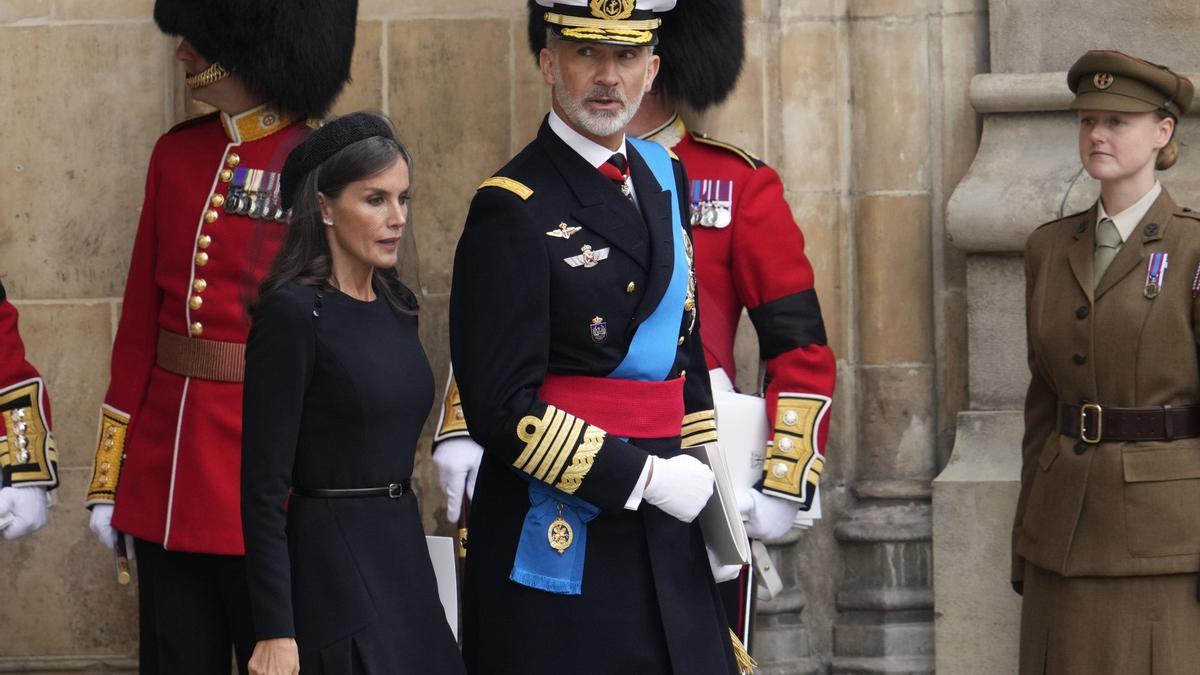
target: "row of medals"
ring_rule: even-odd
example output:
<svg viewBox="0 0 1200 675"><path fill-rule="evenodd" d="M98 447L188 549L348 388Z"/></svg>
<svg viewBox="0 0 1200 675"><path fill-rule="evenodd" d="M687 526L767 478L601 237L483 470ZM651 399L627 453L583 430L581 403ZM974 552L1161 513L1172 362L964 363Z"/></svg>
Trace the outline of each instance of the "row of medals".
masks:
<svg viewBox="0 0 1200 675"><path fill-rule="evenodd" d="M231 188L225 200L224 209L227 214L241 215L260 220L273 220L281 222L286 222L288 214L278 202L274 194L260 191L248 192L239 188Z"/></svg>

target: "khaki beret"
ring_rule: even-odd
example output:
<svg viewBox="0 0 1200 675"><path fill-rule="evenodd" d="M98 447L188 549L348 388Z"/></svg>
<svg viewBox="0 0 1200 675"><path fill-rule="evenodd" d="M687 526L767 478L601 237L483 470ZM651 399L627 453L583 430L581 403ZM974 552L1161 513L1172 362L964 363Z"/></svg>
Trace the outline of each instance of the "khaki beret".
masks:
<svg viewBox="0 0 1200 675"><path fill-rule="evenodd" d="M1114 50L1094 50L1088 52L1077 60L1068 73L1068 86L1076 95L1070 109L1103 110L1121 112L1149 112L1160 110L1177 118L1189 110L1194 94L1194 87L1191 81L1165 67Z"/></svg>

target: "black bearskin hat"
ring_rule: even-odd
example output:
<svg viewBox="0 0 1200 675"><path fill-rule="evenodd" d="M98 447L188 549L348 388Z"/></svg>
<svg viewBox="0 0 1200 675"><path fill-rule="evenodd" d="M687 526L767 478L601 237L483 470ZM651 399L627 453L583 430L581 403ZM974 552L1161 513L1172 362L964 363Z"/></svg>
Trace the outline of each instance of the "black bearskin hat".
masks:
<svg viewBox="0 0 1200 675"><path fill-rule="evenodd" d="M250 88L267 96L287 112L302 118L321 118L349 80L357 17L357 0L155 0L154 19L164 33L185 37L207 60L218 63L241 78Z"/></svg>
<svg viewBox="0 0 1200 675"><path fill-rule="evenodd" d="M656 53L661 57L661 67L654 86L675 101L684 102L694 110L702 111L725 100L735 87L742 68L745 52L743 0L680 0L674 9L663 14ZM542 19L545 8L538 5L536 0L528 0L528 36L530 48L535 58L546 43L546 26Z"/></svg>

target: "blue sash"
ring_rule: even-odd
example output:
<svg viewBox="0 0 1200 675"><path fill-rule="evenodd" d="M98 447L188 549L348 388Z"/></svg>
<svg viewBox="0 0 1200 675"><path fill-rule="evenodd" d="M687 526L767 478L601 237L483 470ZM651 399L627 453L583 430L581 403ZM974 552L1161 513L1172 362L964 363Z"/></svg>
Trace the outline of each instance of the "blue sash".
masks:
<svg viewBox="0 0 1200 675"><path fill-rule="evenodd" d="M529 483L530 508L524 521L510 580L525 586L557 594L580 595L581 591L588 523L600 513L598 507L521 473ZM690 275L671 157L667 151L656 143L628 138L629 142L643 158L662 189L670 193L674 255L672 274L668 287L658 306L636 330L625 358L608 377L644 381L663 381L668 376L674 363L678 347L678 333L682 320ZM549 545L548 529L560 515L571 528L574 538L570 546L560 553Z"/></svg>

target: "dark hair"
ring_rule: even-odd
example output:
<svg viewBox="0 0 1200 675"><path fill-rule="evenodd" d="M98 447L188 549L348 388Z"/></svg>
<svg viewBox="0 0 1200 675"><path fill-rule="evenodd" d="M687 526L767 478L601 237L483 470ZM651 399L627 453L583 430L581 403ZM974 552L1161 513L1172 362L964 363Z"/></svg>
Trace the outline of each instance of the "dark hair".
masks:
<svg viewBox="0 0 1200 675"><path fill-rule="evenodd" d="M294 279L303 285L317 285L327 281L331 272L331 255L321 214L318 193L335 200L350 183L370 177L390 167L399 159L403 159L412 174L411 156L405 146L394 138L372 136L352 143L334 154L302 178L297 188L288 222L288 230L284 241L259 289L260 300ZM410 315L417 314L418 304L415 295L401 283L398 268L375 268L372 283L373 289L396 312Z"/></svg>

